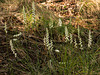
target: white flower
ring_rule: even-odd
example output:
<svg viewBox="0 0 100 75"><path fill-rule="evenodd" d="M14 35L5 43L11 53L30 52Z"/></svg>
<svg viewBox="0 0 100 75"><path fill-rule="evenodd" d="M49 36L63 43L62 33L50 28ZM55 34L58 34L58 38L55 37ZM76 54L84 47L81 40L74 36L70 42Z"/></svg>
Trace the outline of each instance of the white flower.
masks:
<svg viewBox="0 0 100 75"><path fill-rule="evenodd" d="M70 32L70 44L72 44L73 40L72 38L72 34Z"/></svg>
<svg viewBox="0 0 100 75"><path fill-rule="evenodd" d="M48 48L49 44L49 32L47 27L46 29L46 45Z"/></svg>
<svg viewBox="0 0 100 75"><path fill-rule="evenodd" d="M17 53L15 51L15 49L14 49L12 40L10 40L10 44L11 48L12 51L15 56L16 57L17 57Z"/></svg>
<svg viewBox="0 0 100 75"><path fill-rule="evenodd" d="M67 62L59 62L59 64L65 64Z"/></svg>
<svg viewBox="0 0 100 75"><path fill-rule="evenodd" d="M48 48L49 44L49 35L48 28L46 28L46 35L43 40L44 42L44 46L45 44Z"/></svg>
<svg viewBox="0 0 100 75"><path fill-rule="evenodd" d="M17 57L17 53L15 53L15 57Z"/></svg>
<svg viewBox="0 0 100 75"><path fill-rule="evenodd" d="M58 25L61 26L62 26L62 22L60 18L59 19Z"/></svg>
<svg viewBox="0 0 100 75"><path fill-rule="evenodd" d="M46 44L46 40L45 36L43 40L44 44L45 46Z"/></svg>
<svg viewBox="0 0 100 75"><path fill-rule="evenodd" d="M44 42L44 44L51 53L53 49L53 44L52 40L49 40L49 32L47 27L46 30L46 35L43 40Z"/></svg>
<svg viewBox="0 0 100 75"><path fill-rule="evenodd" d="M13 41L17 41L17 39L13 39Z"/></svg>
<svg viewBox="0 0 100 75"><path fill-rule="evenodd" d="M83 50L83 47L81 38L79 38L79 41L80 49Z"/></svg>
<svg viewBox="0 0 100 75"><path fill-rule="evenodd" d="M13 37L17 37L21 35L22 35L21 31L19 34L13 35Z"/></svg>
<svg viewBox="0 0 100 75"><path fill-rule="evenodd" d="M47 47L50 52L52 52L53 48L53 43L51 39L50 42L48 46Z"/></svg>
<svg viewBox="0 0 100 75"><path fill-rule="evenodd" d="M65 39L66 41L65 42L69 41L69 35L67 25L65 28Z"/></svg>
<svg viewBox="0 0 100 75"><path fill-rule="evenodd" d="M7 26L5 22L5 29L4 29L7 35Z"/></svg>
<svg viewBox="0 0 100 75"><path fill-rule="evenodd" d="M88 45L89 49L91 47L92 43L91 31L92 30L89 30L89 34Z"/></svg>
<svg viewBox="0 0 100 75"><path fill-rule="evenodd" d="M75 38L74 41L74 47L77 48L77 43Z"/></svg>
<svg viewBox="0 0 100 75"><path fill-rule="evenodd" d="M54 51L59 53L61 51L58 50L56 50Z"/></svg>
<svg viewBox="0 0 100 75"><path fill-rule="evenodd" d="M48 63L48 67L53 70L52 60L49 60Z"/></svg>

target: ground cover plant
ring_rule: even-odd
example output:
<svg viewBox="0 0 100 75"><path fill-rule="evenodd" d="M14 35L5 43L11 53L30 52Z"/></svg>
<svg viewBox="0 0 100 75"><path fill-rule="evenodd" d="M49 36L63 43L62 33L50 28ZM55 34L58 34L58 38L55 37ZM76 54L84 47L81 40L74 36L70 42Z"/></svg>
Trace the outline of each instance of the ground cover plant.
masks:
<svg viewBox="0 0 100 75"><path fill-rule="evenodd" d="M83 0L79 1L74 2L74 1L69 2L69 7L71 8L73 4L73 3L81 5L81 9L77 7L78 12L77 10L75 15L75 9L73 8L70 11L65 4L64 9L64 10L59 10L61 16L65 14L65 9L66 11L66 15L68 15L63 18L58 16L55 16L53 11L48 10L52 7L51 5L48 9L46 6L38 4L38 3L32 0L28 1L28 0L19 1L19 0L16 1L15 5L13 5L13 0L7 1L5 1L5 0L0 3L2 7L0 9L3 12L0 18L0 69L0 75L99 75L100 73L100 23L99 19L100 14L99 3L94 3L93 0L81 1ZM6 6L2 6L6 4L9 4ZM10 9L14 6L16 6L12 9ZM18 5L20 7L15 7ZM95 9L91 9L91 7L93 8ZM6 7L9 6L9 8Z"/></svg>

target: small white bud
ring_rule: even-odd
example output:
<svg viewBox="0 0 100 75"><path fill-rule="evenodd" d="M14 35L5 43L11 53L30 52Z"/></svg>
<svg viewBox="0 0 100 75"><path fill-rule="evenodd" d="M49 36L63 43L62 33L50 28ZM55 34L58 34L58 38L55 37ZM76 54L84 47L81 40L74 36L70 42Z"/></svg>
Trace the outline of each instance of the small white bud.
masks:
<svg viewBox="0 0 100 75"><path fill-rule="evenodd" d="M66 64L66 62L59 62L59 64Z"/></svg>
<svg viewBox="0 0 100 75"><path fill-rule="evenodd" d="M59 50L55 50L55 52L59 53L60 51Z"/></svg>
<svg viewBox="0 0 100 75"><path fill-rule="evenodd" d="M13 39L13 41L17 41L17 39Z"/></svg>

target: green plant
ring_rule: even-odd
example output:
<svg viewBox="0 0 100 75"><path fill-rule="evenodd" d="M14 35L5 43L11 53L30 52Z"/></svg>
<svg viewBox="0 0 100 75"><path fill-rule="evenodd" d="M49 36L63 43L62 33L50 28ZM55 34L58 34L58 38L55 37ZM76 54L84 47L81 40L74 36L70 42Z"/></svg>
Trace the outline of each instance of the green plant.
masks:
<svg viewBox="0 0 100 75"><path fill-rule="evenodd" d="M33 25L35 22L35 2L33 0L32 5L32 11L33 21Z"/></svg>
<svg viewBox="0 0 100 75"><path fill-rule="evenodd" d="M24 5L23 7L23 14L24 24L26 24L26 15Z"/></svg>

